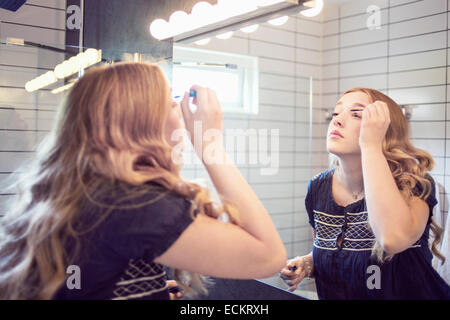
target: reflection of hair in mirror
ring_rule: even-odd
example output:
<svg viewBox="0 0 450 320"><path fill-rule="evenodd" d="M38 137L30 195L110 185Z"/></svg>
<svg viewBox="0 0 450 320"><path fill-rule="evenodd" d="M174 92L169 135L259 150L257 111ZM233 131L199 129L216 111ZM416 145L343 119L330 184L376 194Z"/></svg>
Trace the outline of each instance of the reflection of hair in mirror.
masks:
<svg viewBox="0 0 450 320"><path fill-rule="evenodd" d="M433 169L434 162L430 154L424 150L419 149L413 146L410 140L410 132L409 124L404 115L402 110L396 102L378 90L366 88L353 88L344 92L343 95L354 92L364 92L369 98L371 103L378 101L386 102L390 115L390 124L383 142L382 148L394 178L399 189L405 199L409 199L413 195L412 191L418 183L422 192L419 197L425 200L429 196L431 191L431 183L424 176ZM437 247L441 239L443 230L432 220L430 228L435 233L435 238L432 244L432 252L440 259L444 261L445 257L440 253ZM383 248L377 241L372 251L379 261L383 261L392 259L392 255L388 256L384 256ZM332 163L332 167L338 167L338 160L336 157Z"/></svg>
<svg viewBox="0 0 450 320"><path fill-rule="evenodd" d="M159 66L142 63L120 63L89 70L73 87L58 114L56 127L40 144L32 164L13 188L18 187L21 195L10 207L1 224L3 235L0 240L0 298L16 299L23 298L51 298L66 277L66 266L77 257L77 249L70 253L64 251L70 238L78 239L89 230L76 230L81 203L89 202L108 209L108 214L115 207L101 201L116 183L130 191L122 201L134 199L155 189L146 182L154 182L192 202L191 215L202 213L215 218L222 212L229 213L231 223L237 223L237 212L234 206L225 201L220 205L214 205L207 190L198 185L185 181L180 175L180 168L171 160L171 149L164 137L164 124L171 102L170 86ZM206 292L207 280L200 275L182 272L188 283L180 282L185 292ZM107 218L107 213L89 227L90 231ZM175 277L181 272L175 270Z"/></svg>

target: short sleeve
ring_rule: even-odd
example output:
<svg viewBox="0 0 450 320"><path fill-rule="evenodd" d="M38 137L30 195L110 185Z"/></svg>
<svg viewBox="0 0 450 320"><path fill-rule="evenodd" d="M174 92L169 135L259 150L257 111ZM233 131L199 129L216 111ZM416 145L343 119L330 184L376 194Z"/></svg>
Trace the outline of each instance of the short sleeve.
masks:
<svg viewBox="0 0 450 320"><path fill-rule="evenodd" d="M429 222L430 224L433 213L433 209L436 204L437 204L436 193L436 188L434 180L428 173L425 177L429 182L430 182L431 186L430 192L428 196L425 200L429 207L429 217L428 224ZM423 190L423 186L419 183L418 182L412 191L413 195L418 197L422 194Z"/></svg>
<svg viewBox="0 0 450 320"><path fill-rule="evenodd" d="M309 223L314 229L315 227L314 222L313 203L313 191L312 189L313 181L312 179L308 181L306 197L305 198L305 207L308 215Z"/></svg>
<svg viewBox="0 0 450 320"><path fill-rule="evenodd" d="M134 209L128 209L114 210L103 228L107 244L115 253L124 258L144 258L152 261L170 248L170 247L193 221L190 213L191 203L190 201L178 195L172 193L168 193L156 201ZM142 201L150 202L147 198L153 199L158 198L153 195L140 198L138 204Z"/></svg>

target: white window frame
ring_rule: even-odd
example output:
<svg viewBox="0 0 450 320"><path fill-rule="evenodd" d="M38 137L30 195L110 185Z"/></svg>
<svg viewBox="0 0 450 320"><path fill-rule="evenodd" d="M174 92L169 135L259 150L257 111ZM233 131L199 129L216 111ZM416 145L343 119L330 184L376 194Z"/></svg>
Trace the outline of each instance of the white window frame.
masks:
<svg viewBox="0 0 450 320"><path fill-rule="evenodd" d="M258 57L234 54L216 51L187 47L177 45L173 47L173 68L175 68L179 65L174 63L191 63L222 64L220 65L232 64L236 65L238 69L239 82L242 82L242 99L243 105L240 107L233 107L222 105L223 113L256 114L258 113L259 104ZM193 65L188 68L203 69L210 67L203 67L200 65Z"/></svg>

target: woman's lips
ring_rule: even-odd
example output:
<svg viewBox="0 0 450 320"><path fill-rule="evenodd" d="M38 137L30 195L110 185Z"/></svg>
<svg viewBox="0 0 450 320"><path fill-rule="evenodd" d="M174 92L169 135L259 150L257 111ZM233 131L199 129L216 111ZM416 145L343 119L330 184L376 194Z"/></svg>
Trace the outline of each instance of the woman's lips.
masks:
<svg viewBox="0 0 450 320"><path fill-rule="evenodd" d="M331 136L335 136L343 138L343 136L337 131L335 130L331 132L330 135Z"/></svg>

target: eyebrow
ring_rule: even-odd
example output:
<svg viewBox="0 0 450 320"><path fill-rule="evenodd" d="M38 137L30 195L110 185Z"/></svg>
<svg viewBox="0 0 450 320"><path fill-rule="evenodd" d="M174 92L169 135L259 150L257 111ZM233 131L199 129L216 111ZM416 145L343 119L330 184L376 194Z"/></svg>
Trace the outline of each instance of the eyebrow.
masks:
<svg viewBox="0 0 450 320"><path fill-rule="evenodd" d="M354 107L363 107L363 108L366 106L360 103L355 103L351 106ZM343 104L340 100L336 105L337 107L337 105L341 105Z"/></svg>

